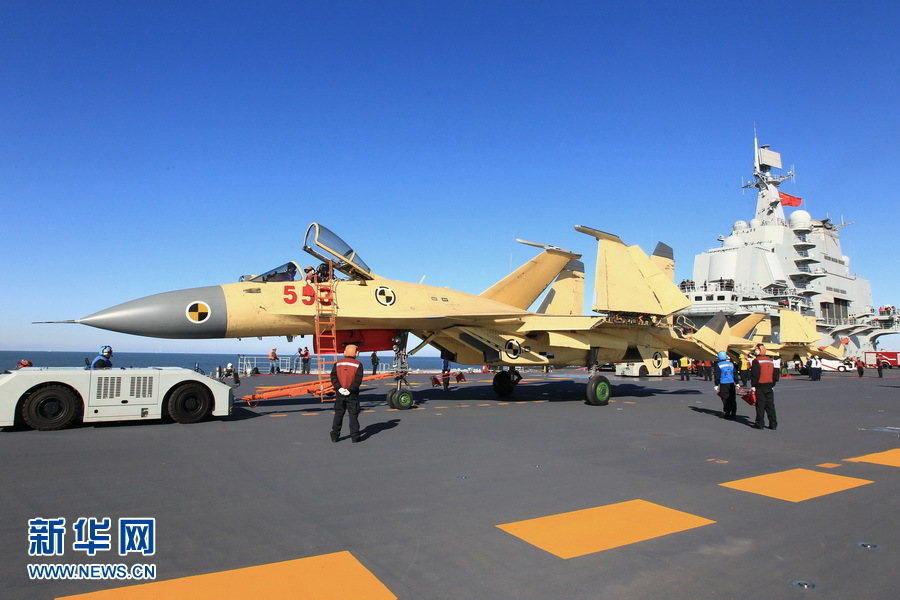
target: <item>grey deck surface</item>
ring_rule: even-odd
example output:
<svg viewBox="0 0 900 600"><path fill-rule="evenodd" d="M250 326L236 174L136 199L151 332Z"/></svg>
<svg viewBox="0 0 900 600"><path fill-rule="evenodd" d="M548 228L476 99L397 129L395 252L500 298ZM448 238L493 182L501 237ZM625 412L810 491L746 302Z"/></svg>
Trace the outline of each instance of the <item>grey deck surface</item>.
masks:
<svg viewBox="0 0 900 600"><path fill-rule="evenodd" d="M739 400L738 421L719 419L721 405L709 382L612 378L615 402L600 408L582 402L585 379L529 376L506 402L496 399L486 376L474 375L448 392L431 388L428 376L412 376L418 408L399 412L384 406L385 382L371 383L362 394L364 442L330 442L331 405L307 398L262 401L255 409L236 402L234 416L191 425L165 423L105 424L54 432L0 431L0 581L5 599L50 598L128 585L117 581L30 581L27 576L28 552L27 522L32 518L155 517L157 554L139 560L157 565L157 581L347 551L400 599L694 598L896 598L900 579L900 468L845 460L900 448L900 375L894 369L881 378L826 373L822 382L785 378L776 388L779 429L761 431L749 428L751 408ZM712 524L563 560L502 530L499 525L638 499L711 520ZM798 468L874 482L797 503L729 488L719 484ZM237 397L258 387L299 381L297 376L259 376L243 380ZM84 554L67 550L65 556L42 562L90 562ZM100 562L136 562L113 554ZM801 589L791 581L813 582L815 590Z"/></svg>

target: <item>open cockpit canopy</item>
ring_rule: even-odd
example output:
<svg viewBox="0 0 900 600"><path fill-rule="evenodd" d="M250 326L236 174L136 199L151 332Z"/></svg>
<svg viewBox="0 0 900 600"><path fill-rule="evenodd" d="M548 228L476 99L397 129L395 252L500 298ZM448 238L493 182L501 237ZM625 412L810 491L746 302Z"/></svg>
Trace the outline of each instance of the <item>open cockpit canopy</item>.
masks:
<svg viewBox="0 0 900 600"><path fill-rule="evenodd" d="M371 270L352 248L333 232L317 223L312 223L307 230L304 242L303 250L323 262L332 261L334 269L353 279L359 279L370 280L374 278Z"/></svg>

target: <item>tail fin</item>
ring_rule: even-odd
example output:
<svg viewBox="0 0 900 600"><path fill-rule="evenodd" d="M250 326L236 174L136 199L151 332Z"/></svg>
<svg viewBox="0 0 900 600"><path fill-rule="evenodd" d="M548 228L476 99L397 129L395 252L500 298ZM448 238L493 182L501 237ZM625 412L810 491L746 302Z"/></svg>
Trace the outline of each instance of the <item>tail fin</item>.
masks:
<svg viewBox="0 0 900 600"><path fill-rule="evenodd" d="M659 241L651 256L651 260L674 284L675 270L674 250L666 244Z"/></svg>
<svg viewBox="0 0 900 600"><path fill-rule="evenodd" d="M594 288L593 311L601 313L620 312L664 316L669 315L689 306L691 302L673 282L672 274L668 274L657 265L661 263L665 266L668 257L660 256L655 263L637 246L629 247L617 236L582 226L575 226L576 231L595 237L598 241L598 252Z"/></svg>
<svg viewBox="0 0 900 600"><path fill-rule="evenodd" d="M584 265L581 261L572 259L560 273L557 277L547 295L536 312L540 314L569 316L582 314L584 299Z"/></svg>
<svg viewBox="0 0 900 600"><path fill-rule="evenodd" d="M820 337L816 330L814 322L795 311L784 309L779 311L780 323L780 337L781 343L815 344Z"/></svg>
<svg viewBox="0 0 900 600"><path fill-rule="evenodd" d="M839 360L844 357L845 349L845 344L849 341L845 338L834 340L832 344L828 346L820 346L818 349L820 355Z"/></svg>
<svg viewBox="0 0 900 600"><path fill-rule="evenodd" d="M749 336L759 324L766 317L766 313L752 313L731 327L731 331L732 335L741 338L751 339Z"/></svg>
<svg viewBox="0 0 900 600"><path fill-rule="evenodd" d="M727 350L732 341L732 334L731 329L723 312L719 311L701 328L692 335L693 339L708 351L714 354L719 351Z"/></svg>
<svg viewBox="0 0 900 600"><path fill-rule="evenodd" d="M553 246L549 246L521 240L516 240L521 243L545 249L542 253L510 274L481 294L482 297L509 305L524 310L531 306L540 295L567 266L571 260L580 258L581 255Z"/></svg>

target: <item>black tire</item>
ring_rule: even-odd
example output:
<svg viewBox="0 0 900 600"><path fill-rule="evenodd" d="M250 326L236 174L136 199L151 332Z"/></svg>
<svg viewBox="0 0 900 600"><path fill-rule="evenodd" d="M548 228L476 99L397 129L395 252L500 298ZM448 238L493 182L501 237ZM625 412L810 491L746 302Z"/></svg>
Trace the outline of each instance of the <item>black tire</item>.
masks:
<svg viewBox="0 0 900 600"><path fill-rule="evenodd" d="M395 401L396 396L399 390L393 389L388 392L386 399L389 407L394 409L398 408Z"/></svg>
<svg viewBox="0 0 900 600"><path fill-rule="evenodd" d="M664 377L668 377L672 375L672 369L668 367L667 367L662 370L662 376Z"/></svg>
<svg viewBox="0 0 900 600"><path fill-rule="evenodd" d="M211 410L212 403L211 394L207 387L198 383L184 383L172 390L169 396L167 404L167 412L172 419L179 423L186 424L195 423L207 417Z"/></svg>
<svg viewBox="0 0 900 600"><path fill-rule="evenodd" d="M641 365L639 369L638 376L641 377L645 377L649 376L649 371L646 365Z"/></svg>
<svg viewBox="0 0 900 600"><path fill-rule="evenodd" d="M73 390L63 385L46 385L32 392L22 404L21 415L26 424L33 429L45 431L62 429L70 425L79 413L80 401Z"/></svg>
<svg viewBox="0 0 900 600"><path fill-rule="evenodd" d="M515 389L515 385L513 382L511 374L509 371L504 370L496 373L493 379L493 389L496 394L501 397L507 397L511 395Z"/></svg>
<svg viewBox="0 0 900 600"><path fill-rule="evenodd" d="M405 390L398 390L394 397L394 403L397 409L402 410L407 410L412 408L415 403L413 393L409 390L403 389Z"/></svg>
<svg viewBox="0 0 900 600"><path fill-rule="evenodd" d="M611 396L611 387L609 381L605 376L599 375L593 375L590 379L587 385L586 392L586 400L588 404L596 406L604 406L608 404Z"/></svg>

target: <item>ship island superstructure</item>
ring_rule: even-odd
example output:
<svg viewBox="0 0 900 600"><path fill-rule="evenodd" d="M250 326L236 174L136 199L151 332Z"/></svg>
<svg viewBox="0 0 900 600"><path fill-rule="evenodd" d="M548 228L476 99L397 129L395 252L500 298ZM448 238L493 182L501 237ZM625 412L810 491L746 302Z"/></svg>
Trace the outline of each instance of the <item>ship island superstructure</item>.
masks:
<svg viewBox="0 0 900 600"><path fill-rule="evenodd" d="M841 250L839 230L852 223L833 224L830 219L813 219L807 211L798 208L785 217L784 208L801 206L802 199L780 192L779 185L794 176L793 171L777 176L772 169L782 170L781 156L766 145L760 146L754 136L754 180L743 187L757 189L756 213L750 221L737 220L728 236L719 236L721 246L695 256L692 280L681 281L680 288L694 304L678 314L700 327L719 311L724 311L730 322L753 312L777 316L780 309L788 308L815 319L817 330L821 335L820 345L827 345L838 339L845 344L845 354L852 356L878 349L878 337L900 332L900 317L893 308L875 310L869 281L851 273L849 258Z"/></svg>

